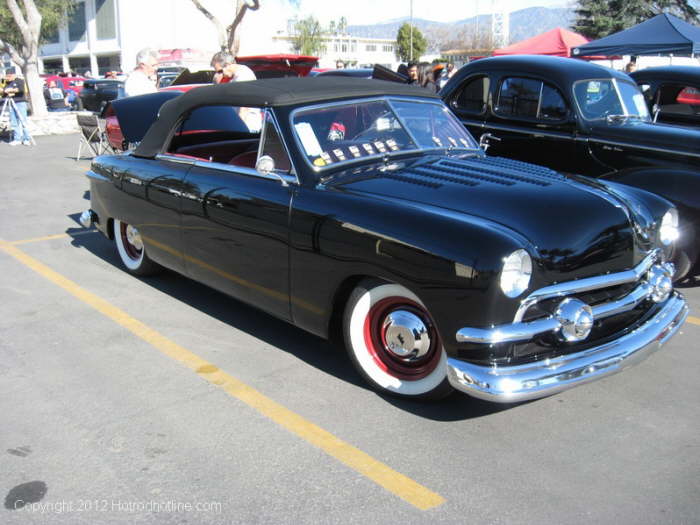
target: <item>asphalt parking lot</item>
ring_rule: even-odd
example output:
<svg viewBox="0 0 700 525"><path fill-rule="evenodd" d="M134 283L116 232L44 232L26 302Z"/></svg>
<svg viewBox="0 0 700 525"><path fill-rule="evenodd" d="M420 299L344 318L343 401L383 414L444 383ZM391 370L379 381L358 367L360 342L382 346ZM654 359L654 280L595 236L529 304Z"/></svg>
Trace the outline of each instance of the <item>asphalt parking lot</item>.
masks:
<svg viewBox="0 0 700 525"><path fill-rule="evenodd" d="M89 206L87 160L75 161L78 135L37 137L37 147L0 146L0 292L0 414L0 490L3 496L0 523L451 523L699 523L700 492L700 285L683 287L691 309L689 321L670 343L643 363L620 374L545 399L517 405L493 405L458 394L440 403L403 402L368 391L343 352L326 342L190 280L171 273L141 281L123 272L111 241L78 225L78 215Z"/></svg>

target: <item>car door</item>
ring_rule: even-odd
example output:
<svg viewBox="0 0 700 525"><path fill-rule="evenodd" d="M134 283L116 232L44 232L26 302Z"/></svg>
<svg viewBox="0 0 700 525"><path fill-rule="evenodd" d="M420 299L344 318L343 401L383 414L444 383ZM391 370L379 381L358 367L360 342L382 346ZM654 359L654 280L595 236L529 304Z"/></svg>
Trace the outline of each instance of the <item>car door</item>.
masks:
<svg viewBox="0 0 700 525"><path fill-rule="evenodd" d="M571 160L577 153L577 142L574 112L559 89L554 85L540 79L523 76L505 75L494 85L491 103L483 130L493 137L489 142L488 154L494 156L503 156L546 166L560 171L570 171Z"/></svg>
<svg viewBox="0 0 700 525"><path fill-rule="evenodd" d="M182 234L187 274L197 280L258 307L286 320L290 319L289 292L289 225L290 209L296 181L289 158L282 144L278 130L270 113L265 111L264 124L257 149L236 153L226 164L221 156L212 161L196 161L185 179L187 190L183 197ZM265 171L258 171L255 167L258 158L264 159Z"/></svg>

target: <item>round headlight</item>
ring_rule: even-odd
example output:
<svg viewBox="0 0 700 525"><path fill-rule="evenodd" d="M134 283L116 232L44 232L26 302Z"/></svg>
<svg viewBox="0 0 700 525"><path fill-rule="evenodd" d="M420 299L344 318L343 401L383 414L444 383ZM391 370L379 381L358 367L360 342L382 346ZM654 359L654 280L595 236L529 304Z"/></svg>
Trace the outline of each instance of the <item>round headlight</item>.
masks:
<svg viewBox="0 0 700 525"><path fill-rule="evenodd" d="M500 286L504 294L509 297L516 297L522 293L528 287L532 271L532 262L528 253L524 249L519 249L512 253L504 259L504 263L500 279Z"/></svg>
<svg viewBox="0 0 700 525"><path fill-rule="evenodd" d="M680 234L679 229L678 213L676 209L672 208L663 216L659 230L659 240L663 245L668 246L679 238Z"/></svg>

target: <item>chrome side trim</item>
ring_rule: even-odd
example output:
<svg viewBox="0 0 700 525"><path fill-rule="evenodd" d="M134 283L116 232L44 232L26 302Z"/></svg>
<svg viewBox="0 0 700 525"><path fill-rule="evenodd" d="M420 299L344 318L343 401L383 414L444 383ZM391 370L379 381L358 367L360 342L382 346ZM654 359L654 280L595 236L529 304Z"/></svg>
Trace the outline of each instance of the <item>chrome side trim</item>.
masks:
<svg viewBox="0 0 700 525"><path fill-rule="evenodd" d="M615 340L581 352L516 366L482 366L451 358L447 360L447 372L448 380L454 388L474 397L494 402L511 403L544 397L620 371L643 360L665 343L680 327L688 315L688 307L682 295L675 292L656 315L633 331Z"/></svg>
<svg viewBox="0 0 700 525"><path fill-rule="evenodd" d="M611 274L591 277L578 280L560 283L542 288L533 292L523 300L515 315L514 320L515 324L521 322L527 310L535 304L545 299L604 288L637 281L646 273L657 260L660 259L661 252L658 249L651 252L633 269Z"/></svg>

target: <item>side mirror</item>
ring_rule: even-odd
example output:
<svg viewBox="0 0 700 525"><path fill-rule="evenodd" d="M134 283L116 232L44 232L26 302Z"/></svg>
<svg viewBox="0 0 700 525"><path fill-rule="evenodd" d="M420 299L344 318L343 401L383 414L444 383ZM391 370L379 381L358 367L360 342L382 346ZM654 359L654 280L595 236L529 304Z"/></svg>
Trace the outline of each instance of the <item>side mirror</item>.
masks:
<svg viewBox="0 0 700 525"><path fill-rule="evenodd" d="M259 157L256 163L256 170L260 173L264 175L269 175L274 170L275 166L274 160L268 155L263 155Z"/></svg>
<svg viewBox="0 0 700 525"><path fill-rule="evenodd" d="M274 171L275 167L275 163L272 157L268 155L262 155L257 160L255 168L257 172L265 176L270 176L277 177L280 181L284 187L289 186L288 182L280 175Z"/></svg>

